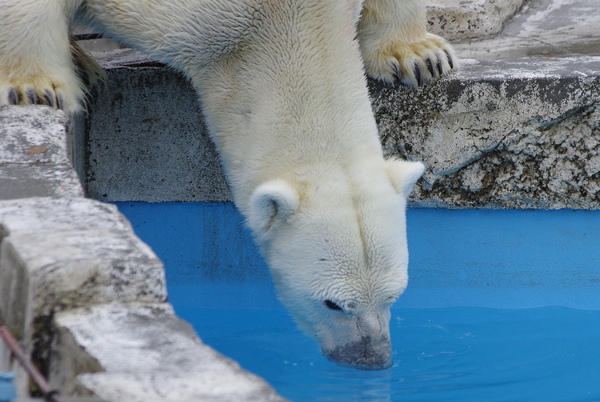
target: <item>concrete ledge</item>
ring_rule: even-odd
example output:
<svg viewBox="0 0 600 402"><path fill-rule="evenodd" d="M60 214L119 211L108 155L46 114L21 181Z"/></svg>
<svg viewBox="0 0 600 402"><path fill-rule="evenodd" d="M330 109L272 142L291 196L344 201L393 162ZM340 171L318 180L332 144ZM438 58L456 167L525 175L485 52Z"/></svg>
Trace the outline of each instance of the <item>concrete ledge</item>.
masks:
<svg viewBox="0 0 600 402"><path fill-rule="evenodd" d="M76 381L64 381L90 391L106 400L135 402L174 401L284 401L264 380L241 369L237 363L222 356L201 342L190 325L176 317L170 306L163 303L130 305L112 304L81 310L74 310L57 315L55 323L60 328L56 350L64 359L55 361L57 376L70 377ZM78 370L71 372L65 371L65 367L77 367L83 364L90 367L89 373L77 376Z"/></svg>
<svg viewBox="0 0 600 402"><path fill-rule="evenodd" d="M452 41L488 37L499 33L502 29L506 20L514 14L523 4L524 0L427 0L427 12L429 31Z"/></svg>
<svg viewBox="0 0 600 402"><path fill-rule="evenodd" d="M454 208L599 209L598 158L600 139L600 57L583 57L554 60L534 59L494 62L464 61L462 70L430 87L398 91L375 83L371 83L371 94L385 152L389 155L398 155L404 158L424 161L428 168L412 196L413 206Z"/></svg>
<svg viewBox="0 0 600 402"><path fill-rule="evenodd" d="M65 197L83 197L83 189L77 175L73 169L69 156L68 144L67 119L63 113L49 108L37 108L33 106L26 107L0 107L0 176L0 199L16 199L28 197L48 196Z"/></svg>

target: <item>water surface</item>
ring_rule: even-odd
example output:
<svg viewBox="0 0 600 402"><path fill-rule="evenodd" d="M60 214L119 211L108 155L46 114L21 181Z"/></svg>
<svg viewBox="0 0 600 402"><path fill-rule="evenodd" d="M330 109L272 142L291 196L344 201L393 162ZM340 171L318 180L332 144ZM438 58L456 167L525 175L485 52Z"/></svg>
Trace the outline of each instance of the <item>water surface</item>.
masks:
<svg viewBox="0 0 600 402"><path fill-rule="evenodd" d="M205 343L237 361L245 368L265 378L280 394L294 402L337 401L341 402L368 401L600 401L600 311L590 311L561 307L549 307L529 309L502 309L471 307L461 307L426 309L393 309L391 325L394 364L391 369L380 371L360 371L337 366L322 357L315 343L299 331L283 309L207 309L185 306L175 306L178 314L192 323Z"/></svg>

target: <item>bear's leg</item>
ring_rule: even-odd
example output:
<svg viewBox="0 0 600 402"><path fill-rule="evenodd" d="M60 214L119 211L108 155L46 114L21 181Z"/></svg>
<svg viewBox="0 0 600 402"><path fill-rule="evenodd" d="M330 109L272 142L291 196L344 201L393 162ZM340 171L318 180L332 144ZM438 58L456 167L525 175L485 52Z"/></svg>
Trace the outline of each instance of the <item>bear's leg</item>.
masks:
<svg viewBox="0 0 600 402"><path fill-rule="evenodd" d="M365 0L362 15L357 27L359 43L367 74L372 77L391 84L401 82L410 86L419 86L432 81L449 72L458 69L458 63L457 58L451 46L441 37L426 32L426 12L424 0Z"/></svg>
<svg viewBox="0 0 600 402"><path fill-rule="evenodd" d="M77 0L1 0L0 5L0 105L31 104L45 104L72 113L81 110L84 92L82 83L76 73L69 38L69 10L73 10L77 5Z"/></svg>

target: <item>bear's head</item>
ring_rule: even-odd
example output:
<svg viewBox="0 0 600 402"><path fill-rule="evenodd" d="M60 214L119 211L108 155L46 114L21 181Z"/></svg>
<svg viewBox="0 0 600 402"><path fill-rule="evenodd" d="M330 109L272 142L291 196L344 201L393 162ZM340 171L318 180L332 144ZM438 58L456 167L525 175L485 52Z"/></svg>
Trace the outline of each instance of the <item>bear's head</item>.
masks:
<svg viewBox="0 0 600 402"><path fill-rule="evenodd" d="M324 355L337 363L363 369L383 369L391 366L391 347L389 327L390 307L406 289L408 258L405 212L407 198L414 184L423 173L424 167L422 163L394 160L387 160L372 168L362 168L339 175L331 174L330 179L310 177L304 181L279 179L264 183L255 190L250 201L248 222L269 266L281 300L286 305L301 328L318 342Z"/></svg>

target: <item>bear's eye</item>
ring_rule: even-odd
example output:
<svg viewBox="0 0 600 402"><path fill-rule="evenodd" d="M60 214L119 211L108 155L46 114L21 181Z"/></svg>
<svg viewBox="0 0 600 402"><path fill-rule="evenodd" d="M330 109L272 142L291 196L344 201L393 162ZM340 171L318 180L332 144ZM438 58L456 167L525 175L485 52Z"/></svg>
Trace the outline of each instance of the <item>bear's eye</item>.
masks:
<svg viewBox="0 0 600 402"><path fill-rule="evenodd" d="M328 308L332 310L340 311L343 309L335 303L330 300L326 300L324 303Z"/></svg>

